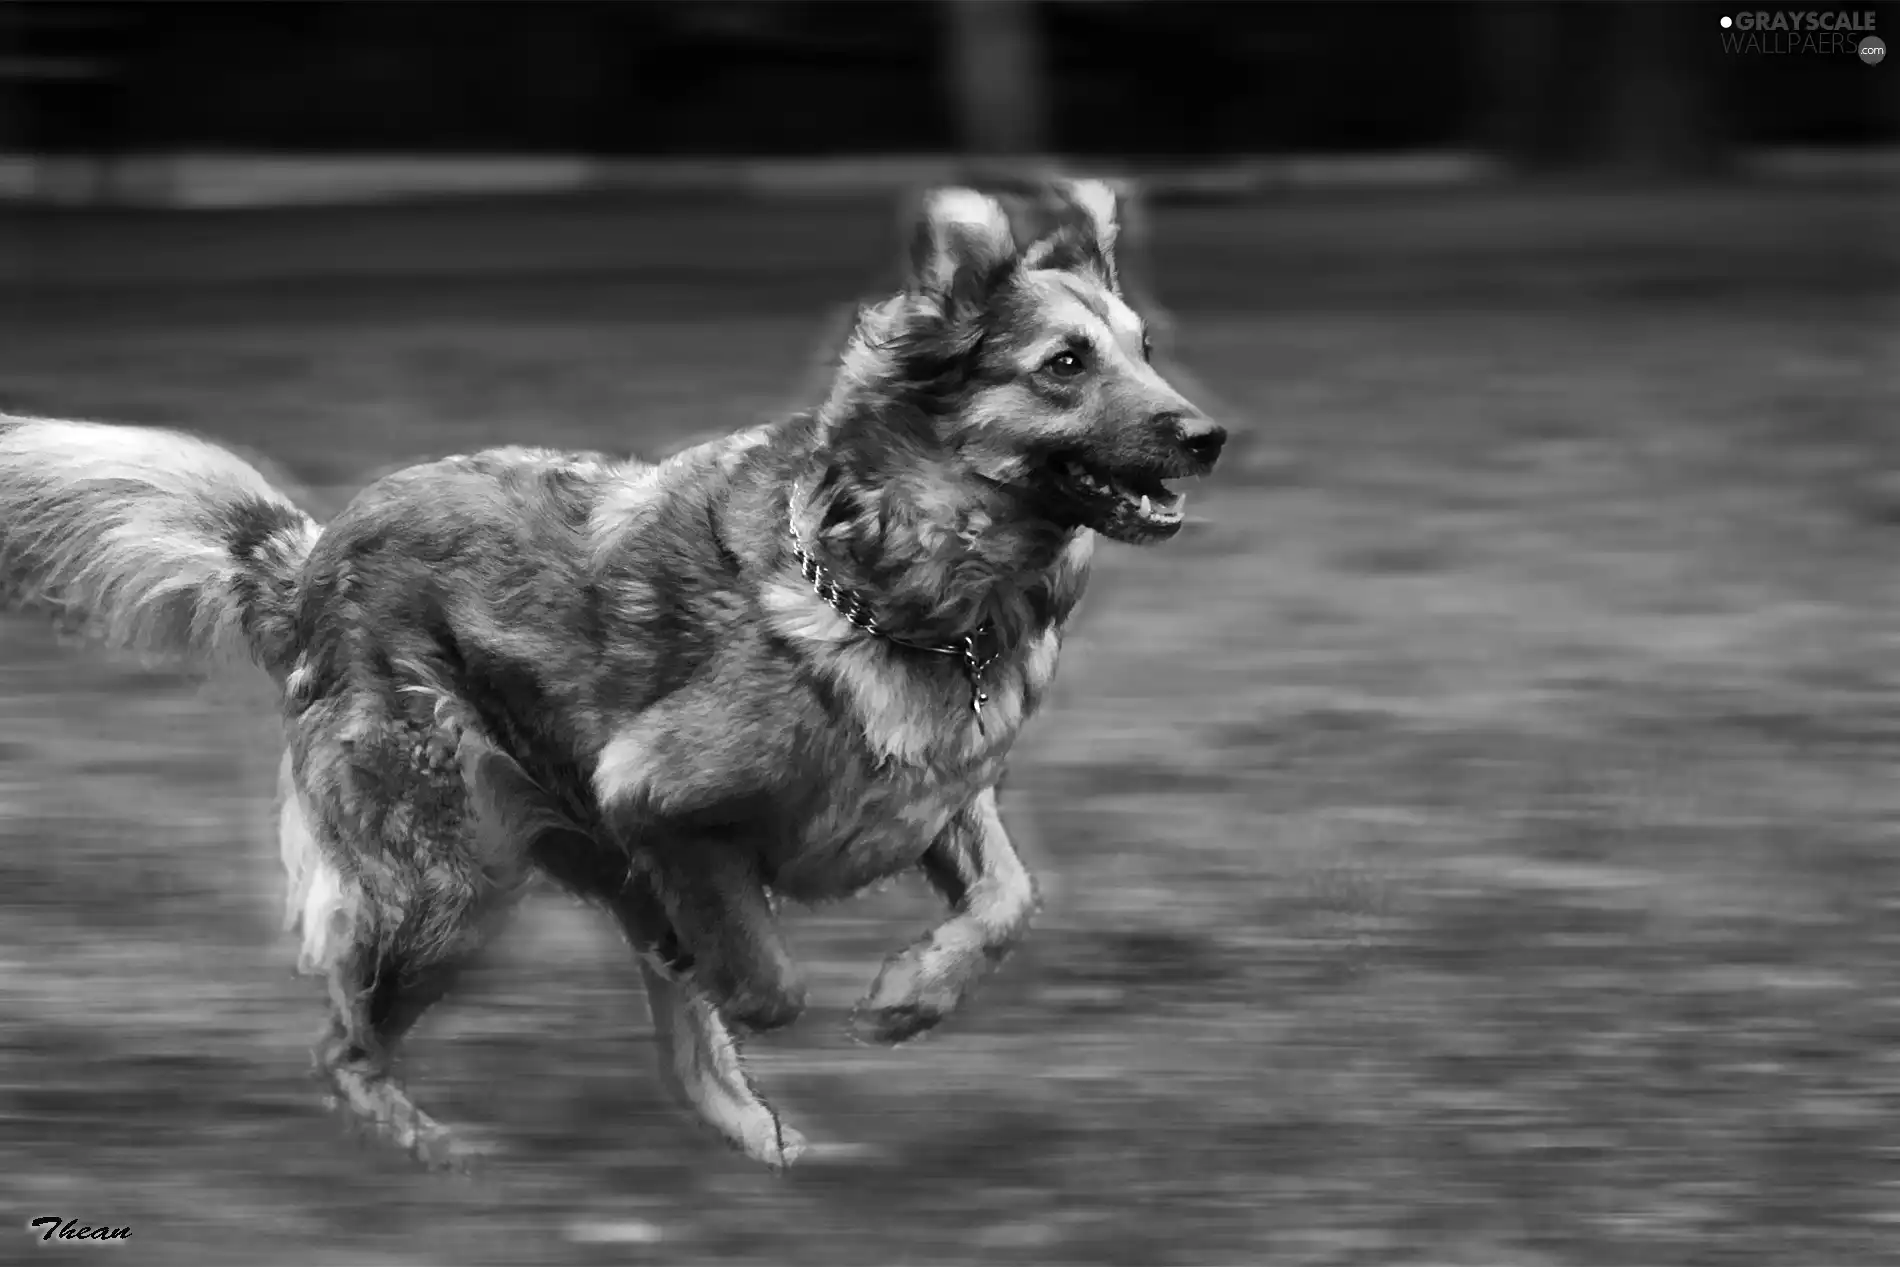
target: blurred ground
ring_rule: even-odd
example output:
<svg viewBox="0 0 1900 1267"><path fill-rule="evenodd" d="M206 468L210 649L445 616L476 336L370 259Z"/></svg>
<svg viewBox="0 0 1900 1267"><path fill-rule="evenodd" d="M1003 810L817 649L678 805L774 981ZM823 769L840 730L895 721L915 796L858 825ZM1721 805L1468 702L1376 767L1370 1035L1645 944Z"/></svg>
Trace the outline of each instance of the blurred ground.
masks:
<svg viewBox="0 0 1900 1267"><path fill-rule="evenodd" d="M1840 190L1371 200L1158 211L1153 276L1176 321L1179 360L1257 437L1196 500L1209 522L1160 553L1109 548L1051 708L1020 751L1009 808L1050 896L1038 934L950 1029L895 1053L850 1048L838 1023L883 956L936 915L916 885L794 919L816 1004L799 1029L753 1047L759 1078L825 1154L779 1179L726 1155L658 1093L636 976L598 920L558 902L537 904L496 968L426 1023L410 1063L424 1103L499 1140L505 1159L478 1182L433 1178L344 1138L303 1076L317 989L289 978L268 812L277 728L259 682L199 684L69 652L35 621L0 622L0 1222L53 1213L135 1229L132 1244L89 1251L0 1238L0 1259L213 1264L1055 1264L1858 1265L1887 1260L1900 1233L1900 849L1899 368L1891 302L1896 274L1868 206ZM827 312L883 264L882 209L519 204L271 216L12 216L0 228L33 280L0 315L0 407L190 426L270 453L332 505L369 471L408 457L506 440L650 449L797 404Z"/></svg>

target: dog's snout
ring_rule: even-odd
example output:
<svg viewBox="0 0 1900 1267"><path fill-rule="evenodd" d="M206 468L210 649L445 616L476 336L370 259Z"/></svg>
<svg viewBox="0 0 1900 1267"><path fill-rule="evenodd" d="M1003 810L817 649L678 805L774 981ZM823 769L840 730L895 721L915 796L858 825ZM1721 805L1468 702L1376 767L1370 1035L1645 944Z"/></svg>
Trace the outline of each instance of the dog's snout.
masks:
<svg viewBox="0 0 1900 1267"><path fill-rule="evenodd" d="M1169 426L1176 432L1182 445L1196 461L1211 467L1221 455L1227 436L1226 429L1203 417L1169 414L1160 420L1164 426Z"/></svg>

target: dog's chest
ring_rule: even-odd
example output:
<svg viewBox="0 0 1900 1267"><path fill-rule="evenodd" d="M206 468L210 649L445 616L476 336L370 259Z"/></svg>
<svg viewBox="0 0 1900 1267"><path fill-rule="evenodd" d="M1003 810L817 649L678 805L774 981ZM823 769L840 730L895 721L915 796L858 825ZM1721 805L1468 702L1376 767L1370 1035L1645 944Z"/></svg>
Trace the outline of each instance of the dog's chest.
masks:
<svg viewBox="0 0 1900 1267"><path fill-rule="evenodd" d="M771 878L772 887L802 901L845 896L916 865L953 816L1002 774L1004 754L1000 751L954 767L863 767L812 792L810 799L787 821Z"/></svg>
<svg viewBox="0 0 1900 1267"><path fill-rule="evenodd" d="M972 709L972 684L957 673L919 673L900 656L852 631L825 624L836 615L787 593L783 606L801 619L817 619L824 638L807 652L843 706L827 721L828 737L813 744L818 755L806 784L788 793L773 831L768 866L775 889L805 901L843 896L914 866L951 817L1001 776L1006 755L1052 679L1060 644L1059 632L1045 629L980 675L984 701L980 714ZM786 629L794 637L802 626L794 620Z"/></svg>

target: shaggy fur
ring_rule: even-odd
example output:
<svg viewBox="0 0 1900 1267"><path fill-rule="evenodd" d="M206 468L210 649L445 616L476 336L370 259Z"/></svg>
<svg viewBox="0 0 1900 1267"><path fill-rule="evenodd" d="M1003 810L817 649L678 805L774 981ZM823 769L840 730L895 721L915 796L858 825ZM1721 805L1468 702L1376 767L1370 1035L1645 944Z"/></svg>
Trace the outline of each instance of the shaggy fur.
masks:
<svg viewBox="0 0 1900 1267"><path fill-rule="evenodd" d="M1012 740L1048 689L1098 534L1138 543L1172 536L1181 519L1165 479L1211 471L1224 437L1150 366L1144 324L1122 297L1115 261L1118 196L1097 181L1004 191L938 190L921 208L908 285L862 313L825 401L811 413L699 445L656 465L516 447L451 458L389 474L321 529L248 462L176 432L35 419L0 419L0 570L18 598L54 607L116 646L199 655L240 649L280 684L288 741L280 782L280 838L300 969L327 978L331 1007L316 1059L345 1106L427 1160L455 1162L462 1145L412 1103L390 1073L396 1044L481 949L531 879L544 877L608 910L639 953L668 1082L725 1139L762 1163L785 1165L803 1146L750 1086L728 1025L764 1031L798 1016L805 988L773 920L773 896L821 902L917 867L953 908L945 923L888 961L853 1019L861 1037L896 1042L939 1023L1022 935L1037 899L997 811L996 790ZM795 537L845 592L818 593L792 555ZM929 647L981 646L981 711L963 658Z"/></svg>

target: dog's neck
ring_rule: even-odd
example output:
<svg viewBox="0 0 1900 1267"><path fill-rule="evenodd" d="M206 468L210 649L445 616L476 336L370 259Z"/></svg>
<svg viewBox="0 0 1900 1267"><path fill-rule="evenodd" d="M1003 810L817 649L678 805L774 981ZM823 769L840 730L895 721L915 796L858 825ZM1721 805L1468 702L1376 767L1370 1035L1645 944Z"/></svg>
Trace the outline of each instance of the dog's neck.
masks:
<svg viewBox="0 0 1900 1267"><path fill-rule="evenodd" d="M892 427L886 418L859 415L822 428L821 441L795 480L787 511L790 531L828 574L828 579L857 600L885 634L908 641L953 645L981 630L1002 651L1068 613L1083 578L1063 566L1076 535L1024 513L1020 492L987 483L918 428Z"/></svg>

